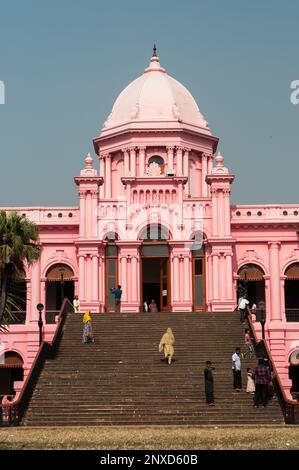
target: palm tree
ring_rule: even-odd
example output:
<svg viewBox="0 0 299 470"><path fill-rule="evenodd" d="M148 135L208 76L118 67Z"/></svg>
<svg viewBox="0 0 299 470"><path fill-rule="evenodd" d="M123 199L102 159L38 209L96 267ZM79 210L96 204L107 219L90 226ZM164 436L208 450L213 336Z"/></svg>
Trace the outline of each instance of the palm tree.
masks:
<svg viewBox="0 0 299 470"><path fill-rule="evenodd" d="M24 216L19 215L16 211L8 214L4 211L0 211L0 216L0 326L6 323L7 319L11 317L11 309L17 305L12 294L12 286L13 282L24 277L25 273L25 264L30 265L40 257L40 248L38 245L38 227Z"/></svg>

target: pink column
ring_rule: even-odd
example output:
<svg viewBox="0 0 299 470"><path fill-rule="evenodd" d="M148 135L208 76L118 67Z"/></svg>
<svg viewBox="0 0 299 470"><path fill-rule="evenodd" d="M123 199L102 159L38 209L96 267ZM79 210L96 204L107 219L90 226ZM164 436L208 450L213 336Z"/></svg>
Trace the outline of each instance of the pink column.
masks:
<svg viewBox="0 0 299 470"><path fill-rule="evenodd" d="M139 174L142 178L145 174L145 151L146 147L139 147Z"/></svg>
<svg viewBox="0 0 299 470"><path fill-rule="evenodd" d="M98 275L98 255L92 255L92 275L93 273L92 282L92 300L94 301L98 301L99 299L98 284L99 286Z"/></svg>
<svg viewBox="0 0 299 470"><path fill-rule="evenodd" d="M136 175L136 152L134 148L131 148L130 151L130 162L131 172L131 176L135 177Z"/></svg>
<svg viewBox="0 0 299 470"><path fill-rule="evenodd" d="M85 262L84 255L79 255L79 300L81 301L85 300Z"/></svg>
<svg viewBox="0 0 299 470"><path fill-rule="evenodd" d="M206 287L207 291L207 302L211 302L213 299L213 284L212 265L212 256L209 254L207 257L207 276L208 282Z"/></svg>
<svg viewBox="0 0 299 470"><path fill-rule="evenodd" d="M137 259L134 255L131 260L131 276L130 281L132 288L131 302L137 302L138 298L138 293L139 281L137 273Z"/></svg>
<svg viewBox="0 0 299 470"><path fill-rule="evenodd" d="M207 169L207 173L209 176L212 172L213 166L213 155L208 155ZM210 185L207 185L207 193L209 197L210 195L210 189L211 191Z"/></svg>
<svg viewBox="0 0 299 470"><path fill-rule="evenodd" d="M177 166L176 171L176 175L178 176L182 176L182 149L181 147L177 147L176 156L176 164Z"/></svg>
<svg viewBox="0 0 299 470"><path fill-rule="evenodd" d="M185 149L183 159L183 172L184 176L188 177L188 180L185 186L185 190L188 195L190 191L189 190L190 185L189 184L189 149Z"/></svg>
<svg viewBox="0 0 299 470"><path fill-rule="evenodd" d="M190 264L191 266L190 258L187 256L185 256L184 259L184 301L188 301L187 302L191 301L191 299L190 290L192 285L190 273Z"/></svg>
<svg viewBox="0 0 299 470"><path fill-rule="evenodd" d="M85 286L86 299L87 301L91 301L92 291L92 271L91 256L89 255L87 255L85 261L85 277L86 281Z"/></svg>
<svg viewBox="0 0 299 470"><path fill-rule="evenodd" d="M219 286L218 288L219 280L218 282L219 276L219 269L218 254L212 254L213 273L213 290L214 296L213 294L214 299L219 299Z"/></svg>
<svg viewBox="0 0 299 470"><path fill-rule="evenodd" d="M38 321L39 315L36 307L40 302L40 260L37 261L33 263L31 270L31 309L30 322L34 322Z"/></svg>
<svg viewBox="0 0 299 470"><path fill-rule="evenodd" d="M102 278L104 274L103 273L103 260L101 255L99 255L98 260L98 277L99 281L98 286L98 294L99 300L102 304L103 300L103 291Z"/></svg>
<svg viewBox="0 0 299 470"><path fill-rule="evenodd" d="M211 174L212 173L213 163L213 155L208 155L208 166L207 170L208 174Z"/></svg>
<svg viewBox="0 0 299 470"><path fill-rule="evenodd" d="M217 200L217 190L215 189L211 189L212 203L212 235L214 236L218 236L218 214L217 205L218 207Z"/></svg>
<svg viewBox="0 0 299 470"><path fill-rule="evenodd" d="M80 238L84 238L85 236L85 198L86 196L85 191L83 191L79 190L80 206L80 219L79 234Z"/></svg>
<svg viewBox="0 0 299 470"><path fill-rule="evenodd" d="M183 292L184 286L184 263L183 265L184 259L182 255L180 255L179 262L179 289L180 287L179 294L179 301L182 302L184 298L184 290Z"/></svg>
<svg viewBox="0 0 299 470"><path fill-rule="evenodd" d="M271 310L271 321L278 321L282 320L281 315L281 310L280 287L280 267L279 256L280 242L272 241L274 242L268 242L269 249L270 267L270 288Z"/></svg>
<svg viewBox="0 0 299 470"><path fill-rule="evenodd" d="M87 239L91 238L92 226L91 221L92 205L91 200L91 196L90 192L87 192L86 194L85 209L85 235Z"/></svg>
<svg viewBox="0 0 299 470"><path fill-rule="evenodd" d="M233 291L232 272L232 254L226 254L225 258L226 264L226 274L225 278L226 288L226 299L229 300L233 299Z"/></svg>
<svg viewBox="0 0 299 470"><path fill-rule="evenodd" d="M106 175L105 170L105 158L102 156L100 156L100 177L101 175L104 179L104 184L100 186L100 199L103 199L105 196L105 192L104 187Z"/></svg>
<svg viewBox="0 0 299 470"><path fill-rule="evenodd" d="M129 154L128 149L125 149L123 150L124 154L124 176L127 177L130 175L129 160Z"/></svg>
<svg viewBox="0 0 299 470"><path fill-rule="evenodd" d="M180 182L178 184L178 194L179 212L179 224L182 225L183 223L183 188L183 184L184 183ZM172 201L173 204L176 202Z"/></svg>
<svg viewBox="0 0 299 470"><path fill-rule="evenodd" d="M95 191L91 191L91 196L92 200L91 204L92 210L91 218L92 230L92 235L93 237L97 237L98 233L98 229L97 231L98 226L97 221L98 223L98 190L93 190Z"/></svg>
<svg viewBox="0 0 299 470"><path fill-rule="evenodd" d="M167 171L173 171L174 173L174 166L173 157L174 149L171 145L171 147L167 147L167 161L168 159L167 167Z"/></svg>
<svg viewBox="0 0 299 470"><path fill-rule="evenodd" d="M106 155L106 183L105 197L108 199L112 198L111 197L111 157L110 155Z"/></svg>
<svg viewBox="0 0 299 470"><path fill-rule="evenodd" d="M30 322L31 318L30 319L31 311L31 281L30 277L26 277L26 324ZM45 302L44 305L46 305Z"/></svg>
<svg viewBox="0 0 299 470"><path fill-rule="evenodd" d="M178 256L174 256L173 259L173 274L172 272L174 282L173 299L174 302L177 302L179 299L179 261Z"/></svg>
<svg viewBox="0 0 299 470"><path fill-rule="evenodd" d="M271 308L270 289L270 276L266 275L263 276L263 277L265 281L265 294L266 312L268 320L271 318L269 314L270 314Z"/></svg>
<svg viewBox="0 0 299 470"><path fill-rule="evenodd" d="M122 301L123 301L127 302L129 297L128 295L127 284L127 260L126 256L122 256L120 259L121 269L121 280L120 285L121 283L123 293L122 296Z"/></svg>
<svg viewBox="0 0 299 470"><path fill-rule="evenodd" d="M218 207L217 211L218 215L218 233L220 237L223 237L224 233L224 216L225 218L224 210L223 191L221 190L219 191L218 192Z"/></svg>
<svg viewBox="0 0 299 470"><path fill-rule="evenodd" d="M223 192L224 196L224 235L226 236L230 236L231 232L231 228L230 211L230 191L229 189L225 189Z"/></svg>
<svg viewBox="0 0 299 470"><path fill-rule="evenodd" d="M201 156L202 166L202 197L207 197L208 193L207 182L206 184L207 168L207 155L203 153Z"/></svg>
<svg viewBox="0 0 299 470"><path fill-rule="evenodd" d="M127 224L130 223L130 214L131 196L131 186L129 182L127 182L126 187L126 222Z"/></svg>

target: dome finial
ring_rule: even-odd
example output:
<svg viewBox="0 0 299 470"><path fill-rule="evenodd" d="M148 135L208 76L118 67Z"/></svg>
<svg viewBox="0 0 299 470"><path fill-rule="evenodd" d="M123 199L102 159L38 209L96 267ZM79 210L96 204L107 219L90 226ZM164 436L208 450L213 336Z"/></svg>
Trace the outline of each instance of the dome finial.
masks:
<svg viewBox="0 0 299 470"><path fill-rule="evenodd" d="M152 57L157 57L156 50L157 52L156 45L157 44L154 44L153 49L153 53Z"/></svg>

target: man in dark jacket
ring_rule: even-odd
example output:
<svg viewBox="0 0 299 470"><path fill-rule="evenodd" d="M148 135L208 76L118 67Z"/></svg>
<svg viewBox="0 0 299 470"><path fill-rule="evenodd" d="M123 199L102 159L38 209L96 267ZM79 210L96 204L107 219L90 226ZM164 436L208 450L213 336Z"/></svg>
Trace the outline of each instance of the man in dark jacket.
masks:
<svg viewBox="0 0 299 470"><path fill-rule="evenodd" d="M115 300L115 312L119 313L120 312L121 304L121 298L122 294L121 285L117 285L119 286L116 288L111 288L111 291L114 296Z"/></svg>
<svg viewBox="0 0 299 470"><path fill-rule="evenodd" d="M206 403L210 406L214 406L214 382L212 370L215 370L213 369L211 361L207 361L206 363L206 367L204 370L205 393L206 397Z"/></svg>

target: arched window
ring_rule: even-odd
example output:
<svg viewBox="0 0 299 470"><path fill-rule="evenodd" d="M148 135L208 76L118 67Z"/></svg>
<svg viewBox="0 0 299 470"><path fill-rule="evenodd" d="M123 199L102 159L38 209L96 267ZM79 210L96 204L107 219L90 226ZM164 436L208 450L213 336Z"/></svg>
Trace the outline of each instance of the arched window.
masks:
<svg viewBox="0 0 299 470"><path fill-rule="evenodd" d="M147 175L148 174L152 176L158 176L164 174L165 168L164 160L161 156L157 155L153 155L155 156L150 157L148 161Z"/></svg>
<svg viewBox="0 0 299 470"><path fill-rule="evenodd" d="M139 238L145 242L162 241L166 241L170 238L168 229L164 227L159 224L151 223L153 224L148 224L141 232Z"/></svg>
<svg viewBox="0 0 299 470"><path fill-rule="evenodd" d="M299 281L299 263L293 263L286 269L285 274L286 278L285 283L285 303L286 317L287 321L299 321L299 301L298 297Z"/></svg>

